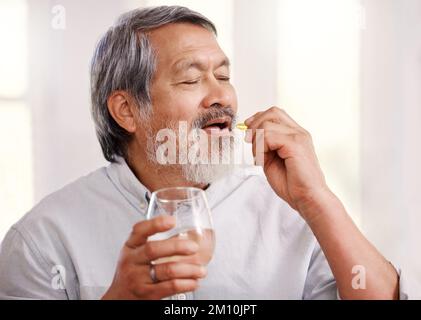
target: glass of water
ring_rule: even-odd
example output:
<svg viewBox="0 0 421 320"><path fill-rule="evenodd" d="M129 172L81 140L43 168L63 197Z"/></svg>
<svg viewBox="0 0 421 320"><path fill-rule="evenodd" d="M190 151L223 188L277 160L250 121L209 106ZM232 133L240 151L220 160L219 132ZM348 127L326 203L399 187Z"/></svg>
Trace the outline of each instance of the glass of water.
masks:
<svg viewBox="0 0 421 320"><path fill-rule="evenodd" d="M151 263L156 264L181 261L186 262L193 258L195 262L203 265L207 265L211 259L214 251L215 243L215 235L213 227L211 213L206 196L205 192L201 189L190 187L172 187L158 190L152 193L146 219L152 219L160 215L169 215L175 217L176 223L174 228L165 232L156 234L148 238L148 241L166 240L171 238L188 239L197 243L199 247L197 253L192 256L176 256L161 258ZM175 295L170 299L177 299Z"/></svg>

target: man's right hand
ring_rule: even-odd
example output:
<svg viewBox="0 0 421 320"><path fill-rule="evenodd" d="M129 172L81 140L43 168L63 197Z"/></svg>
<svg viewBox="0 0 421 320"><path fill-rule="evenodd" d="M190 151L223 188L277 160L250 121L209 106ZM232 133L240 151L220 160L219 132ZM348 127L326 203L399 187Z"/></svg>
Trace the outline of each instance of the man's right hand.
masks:
<svg viewBox="0 0 421 320"><path fill-rule="evenodd" d="M158 264L154 265L156 282L153 281L150 274L151 262L163 257L180 256L192 256L198 251L198 246L194 241L174 238L166 240L154 241L147 242L147 238L157 233L168 231L175 226L175 221L174 217L168 216L159 216L157 218L140 222L135 225L129 238L122 249L113 281L110 287L101 299L161 299L175 294L194 291L198 288L198 280L206 276L206 268L195 262L194 258L184 262L173 262Z"/></svg>

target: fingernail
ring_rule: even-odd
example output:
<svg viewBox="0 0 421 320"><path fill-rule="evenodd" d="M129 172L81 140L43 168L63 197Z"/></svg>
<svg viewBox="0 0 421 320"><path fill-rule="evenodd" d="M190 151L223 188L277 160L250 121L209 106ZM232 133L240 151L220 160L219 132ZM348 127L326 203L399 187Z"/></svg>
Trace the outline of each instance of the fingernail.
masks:
<svg viewBox="0 0 421 320"><path fill-rule="evenodd" d="M202 265L200 272L203 278L204 277L207 275L207 269L203 266Z"/></svg>

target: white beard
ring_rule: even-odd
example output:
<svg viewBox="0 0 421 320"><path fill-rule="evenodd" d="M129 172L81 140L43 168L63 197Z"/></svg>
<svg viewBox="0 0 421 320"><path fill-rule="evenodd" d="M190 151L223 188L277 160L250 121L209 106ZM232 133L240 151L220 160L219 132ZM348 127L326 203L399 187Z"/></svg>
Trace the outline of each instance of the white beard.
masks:
<svg viewBox="0 0 421 320"><path fill-rule="evenodd" d="M186 157L188 155L179 154L180 158L179 160L181 164L169 165L171 164L165 165L168 167L181 168L182 175L187 181L199 184L209 184L228 174L233 171L234 167L232 156L234 154L235 144L235 140L231 138L232 139L221 139L221 144L211 144L209 151L209 160L204 163L199 161L196 163L190 163ZM146 152L149 161L158 166L163 166L157 160L156 153L159 143L154 140L154 134L148 134ZM211 154L216 155L219 161L213 164L211 160Z"/></svg>
<svg viewBox="0 0 421 320"><path fill-rule="evenodd" d="M232 141L232 139L228 140L222 139L221 146L218 144L212 145L209 154L217 155L219 161L215 164L209 163L191 164L189 163L181 165L183 175L185 179L191 182L196 183L205 184L209 184L230 173L234 169L234 165L231 156L234 152L235 145Z"/></svg>

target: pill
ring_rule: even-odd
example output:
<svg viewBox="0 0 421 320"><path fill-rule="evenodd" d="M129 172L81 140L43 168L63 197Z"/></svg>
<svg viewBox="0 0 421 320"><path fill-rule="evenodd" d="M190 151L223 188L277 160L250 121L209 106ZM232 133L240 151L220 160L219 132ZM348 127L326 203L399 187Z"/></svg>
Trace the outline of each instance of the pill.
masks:
<svg viewBox="0 0 421 320"><path fill-rule="evenodd" d="M243 131L247 130L248 126L243 123L238 123L236 126L236 128Z"/></svg>

